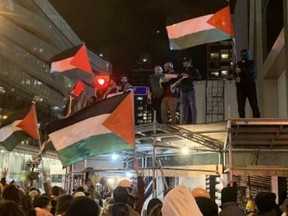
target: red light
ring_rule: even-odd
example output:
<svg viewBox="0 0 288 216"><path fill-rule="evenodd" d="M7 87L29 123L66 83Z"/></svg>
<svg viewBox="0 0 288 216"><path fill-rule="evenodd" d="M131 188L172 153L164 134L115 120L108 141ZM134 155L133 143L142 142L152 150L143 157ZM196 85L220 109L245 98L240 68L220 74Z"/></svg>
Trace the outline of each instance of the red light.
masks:
<svg viewBox="0 0 288 216"><path fill-rule="evenodd" d="M99 89L103 89L107 87L108 87L110 77L108 76L110 75L97 75L96 77L95 75L94 82L94 83L98 90Z"/></svg>
<svg viewBox="0 0 288 216"><path fill-rule="evenodd" d="M103 78L99 78L97 81L99 85L103 86L105 84L105 80Z"/></svg>

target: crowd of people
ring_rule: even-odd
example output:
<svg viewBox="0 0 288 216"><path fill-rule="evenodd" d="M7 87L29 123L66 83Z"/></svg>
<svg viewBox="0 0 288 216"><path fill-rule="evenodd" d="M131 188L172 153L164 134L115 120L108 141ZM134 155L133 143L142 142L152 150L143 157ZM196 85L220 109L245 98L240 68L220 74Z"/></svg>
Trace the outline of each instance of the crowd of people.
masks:
<svg viewBox="0 0 288 216"><path fill-rule="evenodd" d="M144 192L145 186L142 178L136 170L137 175L137 189L134 193L132 184L130 180L126 179L119 181L116 188L113 189L112 193L107 196L96 199L80 185L72 194L65 192L61 187L55 186L51 187L47 181L47 176L43 172L43 187L46 192L41 194L40 189L33 187L26 187L22 188L13 181L9 183L6 183L7 169L3 169L1 181L0 190L0 216L141 216L219 216L286 216L288 211L288 199L282 204L281 209L276 203L276 194L269 192L259 192L256 196L254 200L249 199L245 209L241 209L237 203L237 189L236 185L225 187L221 190L221 206L218 206L208 191L202 188L195 188L191 190L181 184L164 192L163 199L151 198L144 208Z"/></svg>

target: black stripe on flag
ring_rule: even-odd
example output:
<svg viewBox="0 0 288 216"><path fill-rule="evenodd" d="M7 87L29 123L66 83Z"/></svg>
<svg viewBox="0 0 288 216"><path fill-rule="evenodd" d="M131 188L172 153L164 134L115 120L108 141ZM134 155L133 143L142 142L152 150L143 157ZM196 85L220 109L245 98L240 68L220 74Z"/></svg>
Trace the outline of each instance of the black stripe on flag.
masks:
<svg viewBox="0 0 288 216"><path fill-rule="evenodd" d="M55 55L50 59L50 63L72 57L76 54L83 45L84 44L80 44L80 45L75 46Z"/></svg>
<svg viewBox="0 0 288 216"><path fill-rule="evenodd" d="M120 95L119 95L103 100L97 102L88 107L85 108L75 113L71 116L67 118L57 121L51 123L46 127L47 133L48 134L53 133L53 132L69 126L86 119L104 114L108 114L113 112L115 109L124 99L129 93L124 93Z"/></svg>

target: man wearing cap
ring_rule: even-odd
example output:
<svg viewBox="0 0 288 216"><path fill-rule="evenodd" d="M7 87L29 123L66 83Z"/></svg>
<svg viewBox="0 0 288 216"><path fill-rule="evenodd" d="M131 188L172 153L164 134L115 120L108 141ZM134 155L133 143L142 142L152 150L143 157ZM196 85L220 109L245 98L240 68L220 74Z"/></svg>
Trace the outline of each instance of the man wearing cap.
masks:
<svg viewBox="0 0 288 216"><path fill-rule="evenodd" d="M193 81L196 80L200 80L201 76L197 68L195 68L192 64L192 59L187 57L185 57L182 62L183 68L184 69L182 73L183 78L180 84L180 124L187 124L189 123L196 124L197 111L196 108L196 99L194 85ZM188 113L190 108L191 114L191 118L189 119Z"/></svg>

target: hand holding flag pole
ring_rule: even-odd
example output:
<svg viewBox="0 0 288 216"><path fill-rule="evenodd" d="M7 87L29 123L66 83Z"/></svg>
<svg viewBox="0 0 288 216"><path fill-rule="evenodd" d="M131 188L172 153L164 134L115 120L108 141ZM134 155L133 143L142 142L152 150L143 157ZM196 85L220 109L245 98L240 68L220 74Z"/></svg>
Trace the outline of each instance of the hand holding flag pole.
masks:
<svg viewBox="0 0 288 216"><path fill-rule="evenodd" d="M36 126L37 138L38 138L37 140L39 145L41 160L42 168L44 172L44 164L43 157L41 149L42 149L41 146L41 139L38 126L38 121L36 111L36 102L34 101L32 101L33 105L32 105L34 108L34 113L33 111Z"/></svg>
<svg viewBox="0 0 288 216"><path fill-rule="evenodd" d="M33 138L38 141L40 151L41 159L42 159L42 153L41 148L41 142L40 135L38 127L38 122L36 112L36 108L35 106L36 102L34 101L32 101L32 105L30 110L28 113L24 118L17 126L22 129L29 135ZM43 160L42 161L42 167L44 170L44 165Z"/></svg>
<svg viewBox="0 0 288 216"><path fill-rule="evenodd" d="M241 71L238 66L237 52L236 49L236 41L234 36L233 35L232 42L232 47L234 55L235 62L235 66L236 82L240 82L240 78L239 74Z"/></svg>

